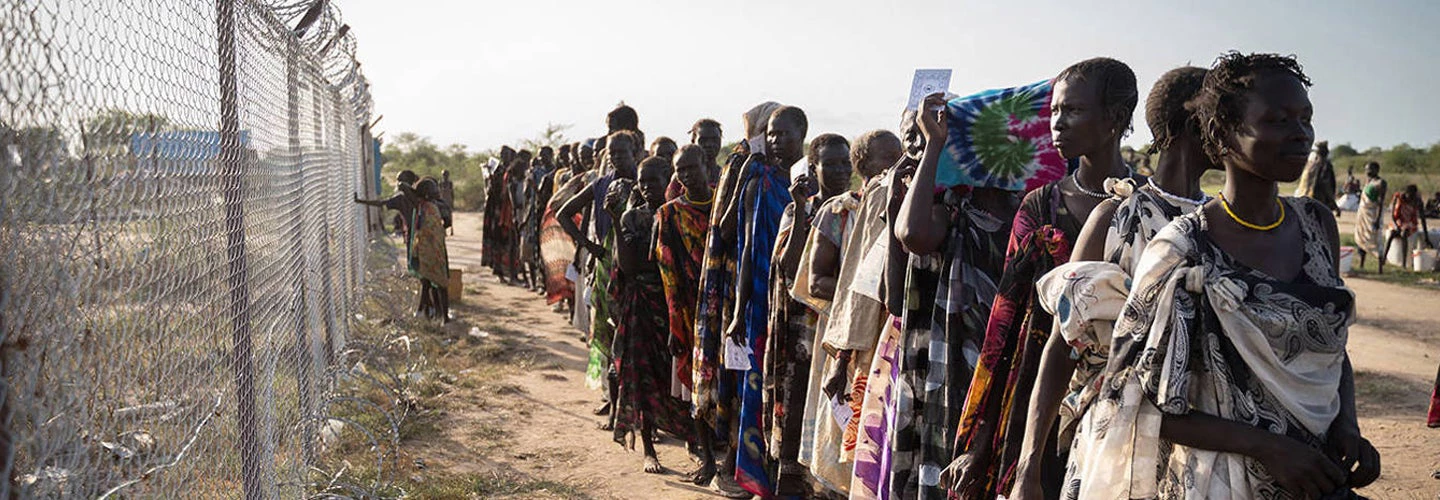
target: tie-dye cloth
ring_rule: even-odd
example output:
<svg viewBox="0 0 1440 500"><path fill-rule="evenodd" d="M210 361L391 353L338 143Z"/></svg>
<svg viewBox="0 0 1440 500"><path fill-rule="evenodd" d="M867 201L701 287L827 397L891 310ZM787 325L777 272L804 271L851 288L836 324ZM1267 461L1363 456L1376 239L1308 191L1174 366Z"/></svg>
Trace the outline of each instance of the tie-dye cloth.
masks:
<svg viewBox="0 0 1440 500"><path fill-rule="evenodd" d="M944 188L960 185L997 188L1014 191L1030 191L1066 175L1066 164L1052 144L1049 127L1051 86L1049 80L1012 88L990 90L950 100L947 105L949 130L944 154L939 160L936 182L937 187Z"/></svg>

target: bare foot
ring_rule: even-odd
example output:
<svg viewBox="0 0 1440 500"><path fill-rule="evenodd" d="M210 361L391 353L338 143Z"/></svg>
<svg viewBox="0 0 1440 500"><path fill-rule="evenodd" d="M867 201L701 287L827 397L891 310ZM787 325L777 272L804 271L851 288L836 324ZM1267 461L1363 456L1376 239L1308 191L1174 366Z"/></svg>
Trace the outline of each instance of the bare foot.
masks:
<svg viewBox="0 0 1440 500"><path fill-rule="evenodd" d="M609 420L605 421L607 422L602 423L597 426L598 430L607 431L613 431L614 429L613 422Z"/></svg>
<svg viewBox="0 0 1440 500"><path fill-rule="evenodd" d="M664 472L664 467L659 463L658 458L651 456L646 456L644 460L644 472L652 474L658 474Z"/></svg>
<svg viewBox="0 0 1440 500"><path fill-rule="evenodd" d="M610 403L607 402L592 410L592 414L599 416L606 415L610 414Z"/></svg>
<svg viewBox="0 0 1440 500"><path fill-rule="evenodd" d="M684 480L698 486L703 486L709 484L717 473L714 464L703 465L699 468L684 475Z"/></svg>

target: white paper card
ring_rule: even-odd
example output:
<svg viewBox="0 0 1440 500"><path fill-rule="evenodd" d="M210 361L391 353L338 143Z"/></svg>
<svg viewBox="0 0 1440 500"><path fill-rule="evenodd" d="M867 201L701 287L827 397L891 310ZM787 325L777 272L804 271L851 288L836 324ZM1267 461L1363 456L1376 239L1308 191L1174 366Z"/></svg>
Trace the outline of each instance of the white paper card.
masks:
<svg viewBox="0 0 1440 500"><path fill-rule="evenodd" d="M725 342L725 363L726 369L740 371L751 370L751 365L750 356L751 350L746 346L741 345L734 338L727 338Z"/></svg>
<svg viewBox="0 0 1440 500"><path fill-rule="evenodd" d="M842 400L840 395L830 398L830 403L833 417L835 421L840 428L846 428L850 420L853 416L851 408L848 402Z"/></svg>
<svg viewBox="0 0 1440 500"><path fill-rule="evenodd" d="M938 92L947 92L953 71L949 69L917 69L913 78L907 109L917 109L926 96Z"/></svg>
<svg viewBox="0 0 1440 500"><path fill-rule="evenodd" d="M758 135L748 139L748 146L751 154L765 154L765 135Z"/></svg>

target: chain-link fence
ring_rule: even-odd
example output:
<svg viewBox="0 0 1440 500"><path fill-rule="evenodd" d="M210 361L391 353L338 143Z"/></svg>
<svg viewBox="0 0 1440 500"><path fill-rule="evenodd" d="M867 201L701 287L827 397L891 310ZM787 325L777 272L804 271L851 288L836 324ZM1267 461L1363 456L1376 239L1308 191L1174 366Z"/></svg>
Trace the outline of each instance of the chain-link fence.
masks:
<svg viewBox="0 0 1440 500"><path fill-rule="evenodd" d="M371 98L355 57L355 40L326 0L0 0L0 263L0 392L0 497L299 497L314 492L314 464L331 383L331 364L346 343L363 276L367 216L351 199L353 192L373 192L368 142Z"/></svg>

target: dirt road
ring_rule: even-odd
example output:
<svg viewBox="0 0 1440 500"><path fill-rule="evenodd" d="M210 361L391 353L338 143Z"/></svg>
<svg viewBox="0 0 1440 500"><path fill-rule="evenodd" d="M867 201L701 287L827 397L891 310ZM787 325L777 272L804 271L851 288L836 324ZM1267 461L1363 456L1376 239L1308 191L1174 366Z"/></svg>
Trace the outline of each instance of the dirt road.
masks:
<svg viewBox="0 0 1440 500"><path fill-rule="evenodd" d="M456 236L449 238L452 266L466 269L466 295L457 311L462 318L445 331L467 345L490 349L513 369L494 369L479 365L457 370L460 380L444 397L448 402L436 426L440 432L403 443L407 455L421 457L432 470L469 477L503 478L514 483L508 498L719 498L680 480L679 472L692 468L682 444L669 439L658 446L661 463L671 470L658 476L641 472L641 453L623 450L606 431L596 430L602 419L589 413L599 402L599 393L584 387L586 348L563 315L551 311L538 294L502 284L479 267L479 214L456 213ZM1350 283L1358 297L1359 321L1350 331L1350 351L1356 368L1362 429L1382 453L1385 471L1381 479L1362 493L1374 498L1437 498L1440 482L1430 476L1440 465L1440 429L1425 429L1424 412L1440 355L1440 293L1353 278ZM467 360L450 360L446 366L463 367Z"/></svg>

